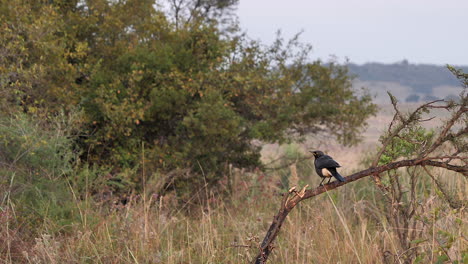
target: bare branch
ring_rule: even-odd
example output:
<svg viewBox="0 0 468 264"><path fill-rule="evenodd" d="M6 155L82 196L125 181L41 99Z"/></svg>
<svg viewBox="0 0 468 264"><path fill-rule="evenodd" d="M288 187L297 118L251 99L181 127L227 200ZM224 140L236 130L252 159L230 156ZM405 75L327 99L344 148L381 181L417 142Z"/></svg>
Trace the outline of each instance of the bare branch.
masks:
<svg viewBox="0 0 468 264"><path fill-rule="evenodd" d="M437 187L443 195L445 199L448 203L452 209L458 209L463 207L466 202L467 201L461 201L457 199L451 195L449 193L440 181L432 175L428 169L424 166L423 167L423 168L430 177L432 178L435 183Z"/></svg>
<svg viewBox="0 0 468 264"><path fill-rule="evenodd" d="M355 173L345 178L345 182L336 181L313 189L303 190L298 194L295 190L295 188L291 188L289 192L284 195L280 208L277 214L276 214L270 227L266 234L260 247L260 251L252 263L258 264L265 263L272 249L272 244L279 232L284 221L291 210L300 202L344 185L371 175L377 175L381 173L403 167L424 166L428 166L439 167L461 173L466 177L468 176L468 167L464 166L458 166L432 160L422 160L412 159L399 161L376 167L372 167L368 169Z"/></svg>
<svg viewBox="0 0 468 264"><path fill-rule="evenodd" d="M393 138L396 136L411 123L415 121L421 121L416 118L422 110L427 108L438 102L442 102L445 100L437 100L426 103L420 106L410 114L408 118L404 118L397 108L397 103L395 98L389 93L390 99L391 97L392 104L396 112L394 117L389 127L388 135L384 142L382 142L382 146L372 164L373 168L377 165L380 158L385 151L388 144L390 144ZM398 119L401 122L397 128L396 127L392 133L390 129Z"/></svg>
<svg viewBox="0 0 468 264"><path fill-rule="evenodd" d="M458 111L454 113L445 126L434 143L432 144L430 148L422 152L419 156L420 158L424 157L435 150L437 148L444 142L448 140L449 137L447 136L451 128L452 128L456 121L458 121L462 114L466 112L467 110L468 109L462 106L458 109ZM460 132L465 133L466 132L468 128L465 128Z"/></svg>

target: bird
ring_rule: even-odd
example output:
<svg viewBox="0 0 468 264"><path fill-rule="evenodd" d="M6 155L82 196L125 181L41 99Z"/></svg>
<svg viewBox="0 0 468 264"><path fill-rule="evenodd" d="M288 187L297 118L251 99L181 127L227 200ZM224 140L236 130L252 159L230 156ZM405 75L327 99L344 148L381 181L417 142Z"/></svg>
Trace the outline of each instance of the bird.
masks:
<svg viewBox="0 0 468 264"><path fill-rule="evenodd" d="M316 172L322 179L319 186L323 186L323 181L327 178L329 178L327 184L330 183L331 177L335 177L338 181L342 182L346 181L344 177L339 174L337 170L338 167L341 167L338 162L336 162L333 158L329 156L324 154L322 151L317 150L315 151L310 151L314 156L315 157L315 161L314 163Z"/></svg>

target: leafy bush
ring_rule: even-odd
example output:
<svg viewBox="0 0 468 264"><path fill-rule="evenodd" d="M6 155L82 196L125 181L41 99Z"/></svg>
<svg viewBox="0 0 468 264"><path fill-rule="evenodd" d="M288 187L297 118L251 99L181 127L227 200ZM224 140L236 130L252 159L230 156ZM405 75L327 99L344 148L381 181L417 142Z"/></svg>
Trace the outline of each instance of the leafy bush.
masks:
<svg viewBox="0 0 468 264"><path fill-rule="evenodd" d="M0 39L4 53L18 55L0 59L0 63L3 112L21 111L33 115L48 115L77 108L84 109L84 133L75 140L83 161L99 167L110 168L115 175L130 170L138 170L144 161L149 175L187 168L193 172L188 180L175 179L191 186L203 179L216 184L229 164L242 168L259 167L260 149L251 142L287 142L291 137L324 130L347 144L354 143L365 126L367 117L376 111L370 96L353 90L347 68L333 63L309 62L310 46L300 43L296 37L287 42L279 36L273 45L266 47L257 42L248 40L234 25L224 27L224 11L235 3L217 1L198 4L191 10L182 11L175 16L154 6L154 1L53 1L49 3L32 3L15 0L8 2L0 12L0 16L5 17ZM140 177L126 175L124 179L135 185ZM21 19L11 15L19 9Z"/></svg>
<svg viewBox="0 0 468 264"><path fill-rule="evenodd" d="M18 217L15 224L24 228L30 232L46 224L46 219L51 219L54 226L46 226L50 228L67 226L75 216L72 196L65 176L72 172L72 161L76 155L72 151L73 140L69 136L66 124L58 118L47 125L30 118L23 114L10 117L6 116L0 116L0 186L2 195L0 206L2 210L12 210L17 213Z"/></svg>

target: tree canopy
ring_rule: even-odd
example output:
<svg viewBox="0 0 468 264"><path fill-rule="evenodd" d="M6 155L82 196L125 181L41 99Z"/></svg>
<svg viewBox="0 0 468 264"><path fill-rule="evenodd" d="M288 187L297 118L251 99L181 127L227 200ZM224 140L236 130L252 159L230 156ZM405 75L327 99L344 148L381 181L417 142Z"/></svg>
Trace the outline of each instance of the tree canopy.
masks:
<svg viewBox="0 0 468 264"><path fill-rule="evenodd" d="M84 114L76 125L79 135L75 141L82 154L81 159L89 163L112 167L116 172L126 168L137 168L145 159L151 172L165 172L180 168L189 168L196 175L203 171L210 182L216 182L228 164L244 168L260 165L260 147L255 142L283 142L297 136L324 131L348 145L356 142L368 116L376 112L370 96L364 91L353 91L347 68L341 65L310 60L311 47L298 41L298 36L288 41L278 36L276 43L268 46L248 38L236 25L229 10L235 7L236 1L171 1L164 4L149 0L37 1L1 0L0 15L0 101L2 114L22 113L45 118L61 112L80 111ZM146 156L142 161L142 145Z"/></svg>

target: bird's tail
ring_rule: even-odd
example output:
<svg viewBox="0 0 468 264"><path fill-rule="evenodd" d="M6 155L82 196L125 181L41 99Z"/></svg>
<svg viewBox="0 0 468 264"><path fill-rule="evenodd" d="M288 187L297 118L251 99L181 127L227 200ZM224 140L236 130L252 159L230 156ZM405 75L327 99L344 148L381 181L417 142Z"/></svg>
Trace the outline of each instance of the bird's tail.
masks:
<svg viewBox="0 0 468 264"><path fill-rule="evenodd" d="M341 175L335 170L335 172L334 170L332 174L338 181L342 182L345 182L346 181L344 177Z"/></svg>

